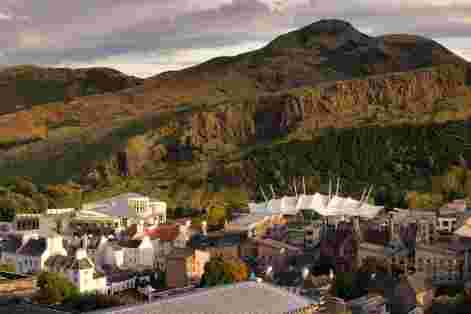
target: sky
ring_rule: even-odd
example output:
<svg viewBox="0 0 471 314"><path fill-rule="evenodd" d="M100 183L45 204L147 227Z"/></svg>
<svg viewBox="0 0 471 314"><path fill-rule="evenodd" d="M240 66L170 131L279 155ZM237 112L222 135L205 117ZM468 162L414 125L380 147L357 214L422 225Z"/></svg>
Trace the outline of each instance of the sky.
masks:
<svg viewBox="0 0 471 314"><path fill-rule="evenodd" d="M82 67L99 66L111 67L132 75L147 77L169 70L176 70L200 63L217 56L234 55L262 47L279 35L323 19L337 18L348 21L361 31L373 36L389 33L406 33L422 35L436 40L458 54L471 61L471 0L0 0L0 65L33 64L48 66Z"/></svg>

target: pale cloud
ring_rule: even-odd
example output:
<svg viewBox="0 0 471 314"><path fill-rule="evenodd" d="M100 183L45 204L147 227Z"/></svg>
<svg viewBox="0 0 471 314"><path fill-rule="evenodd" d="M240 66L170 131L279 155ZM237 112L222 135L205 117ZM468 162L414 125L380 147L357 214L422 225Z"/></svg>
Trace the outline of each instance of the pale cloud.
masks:
<svg viewBox="0 0 471 314"><path fill-rule="evenodd" d="M12 18L12 16L6 13L0 12L0 20L11 20Z"/></svg>
<svg viewBox="0 0 471 314"><path fill-rule="evenodd" d="M55 65L54 66L78 68L97 67L110 67L135 76L143 78L152 76L162 72L178 70L197 64L204 62L221 55L232 56L240 54L250 50L258 49L264 46L266 42L252 41L254 42L247 42L236 45L222 46L215 49L211 48L189 49L183 49L175 51L167 51L153 52L145 54L127 54L94 60L87 63L66 63Z"/></svg>
<svg viewBox="0 0 471 314"><path fill-rule="evenodd" d="M45 48L49 45L49 41L46 36L38 32L34 31L29 31L25 32L22 32L18 34L18 47L21 49L38 49Z"/></svg>
<svg viewBox="0 0 471 314"><path fill-rule="evenodd" d="M421 35L438 40L461 55L469 57L468 43L471 32L471 0L255 0L70 0L1 0L0 10L7 19L0 14L0 51L4 52L3 60L7 60L8 64L33 63L48 65L107 65L116 67L128 73L155 74L159 72L195 64L213 56L238 53L245 49L252 49L251 43L267 43L278 35L326 18L336 18L348 20L360 30L372 36L388 33L408 33Z"/></svg>

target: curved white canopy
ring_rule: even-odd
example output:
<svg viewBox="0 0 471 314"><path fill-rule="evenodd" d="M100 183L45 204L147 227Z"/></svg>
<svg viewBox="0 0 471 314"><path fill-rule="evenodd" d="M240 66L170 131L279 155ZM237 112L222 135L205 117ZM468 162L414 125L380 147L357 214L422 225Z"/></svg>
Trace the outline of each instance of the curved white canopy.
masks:
<svg viewBox="0 0 471 314"><path fill-rule="evenodd" d="M271 199L270 201L263 203L249 203L249 208L252 213L278 213L295 214L302 210L312 210L323 216L357 216L369 219L375 218L383 208L382 206L375 206L350 198L346 198L335 195L329 199L329 196L318 193L311 195L307 195L303 194L296 197L285 196L279 199Z"/></svg>

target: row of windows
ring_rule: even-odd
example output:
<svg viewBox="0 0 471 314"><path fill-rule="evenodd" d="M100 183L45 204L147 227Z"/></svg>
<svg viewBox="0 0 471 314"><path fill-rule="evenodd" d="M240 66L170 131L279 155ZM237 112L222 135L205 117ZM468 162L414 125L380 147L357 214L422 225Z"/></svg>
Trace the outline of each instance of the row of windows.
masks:
<svg viewBox="0 0 471 314"><path fill-rule="evenodd" d="M35 219L33 220L18 220L16 224L16 228L18 231L29 230L35 230L39 229L39 219Z"/></svg>

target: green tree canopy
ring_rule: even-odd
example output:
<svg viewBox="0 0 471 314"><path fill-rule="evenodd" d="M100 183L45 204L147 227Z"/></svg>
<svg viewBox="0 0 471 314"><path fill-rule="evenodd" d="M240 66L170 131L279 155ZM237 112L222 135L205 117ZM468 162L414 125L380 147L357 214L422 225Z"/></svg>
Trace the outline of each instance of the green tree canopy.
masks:
<svg viewBox="0 0 471 314"><path fill-rule="evenodd" d="M224 284L229 284L234 282L238 282L242 281L247 280L248 276L248 270L246 265L242 261L234 259L227 260L223 258L219 257L213 257L205 266L205 271L202 279L201 286L206 287L214 286Z"/></svg>
<svg viewBox="0 0 471 314"><path fill-rule="evenodd" d="M15 273L16 271L16 266L13 264L0 264L0 272L6 272Z"/></svg>
<svg viewBox="0 0 471 314"><path fill-rule="evenodd" d="M77 297L79 293L77 288L61 273L47 272L43 272L39 274L37 283L39 288L38 299L39 302L45 304L59 304L63 302Z"/></svg>

